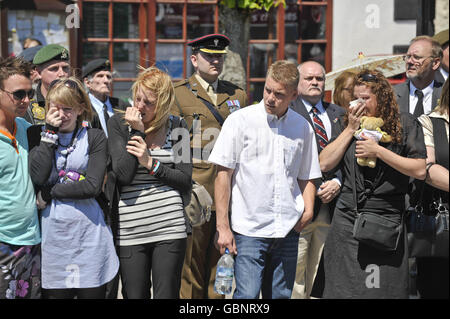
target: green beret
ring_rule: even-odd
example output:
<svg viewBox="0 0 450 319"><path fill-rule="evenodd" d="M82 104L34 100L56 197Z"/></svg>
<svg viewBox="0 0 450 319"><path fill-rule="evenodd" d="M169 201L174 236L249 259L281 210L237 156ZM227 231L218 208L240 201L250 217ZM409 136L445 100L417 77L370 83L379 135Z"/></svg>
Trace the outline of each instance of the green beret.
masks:
<svg viewBox="0 0 450 319"><path fill-rule="evenodd" d="M433 38L435 40L442 46L449 42L449 29L446 29L434 35Z"/></svg>
<svg viewBox="0 0 450 319"><path fill-rule="evenodd" d="M39 65L47 62L53 60L68 61L69 59L69 53L67 49L60 45L56 44L50 44L41 48L36 54L33 60L33 64L35 65Z"/></svg>

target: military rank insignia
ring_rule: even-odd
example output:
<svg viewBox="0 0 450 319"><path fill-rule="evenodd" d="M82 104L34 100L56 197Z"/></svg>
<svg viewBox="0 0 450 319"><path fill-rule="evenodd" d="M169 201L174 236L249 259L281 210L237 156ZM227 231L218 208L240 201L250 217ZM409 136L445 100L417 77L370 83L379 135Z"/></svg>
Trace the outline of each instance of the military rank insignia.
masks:
<svg viewBox="0 0 450 319"><path fill-rule="evenodd" d="M45 108L38 105L40 104L36 103L32 103L32 109L33 117L39 120L44 120L45 118Z"/></svg>
<svg viewBox="0 0 450 319"><path fill-rule="evenodd" d="M227 101L226 101L229 108L230 113L232 113L237 110L240 109L240 104L239 100L229 100Z"/></svg>

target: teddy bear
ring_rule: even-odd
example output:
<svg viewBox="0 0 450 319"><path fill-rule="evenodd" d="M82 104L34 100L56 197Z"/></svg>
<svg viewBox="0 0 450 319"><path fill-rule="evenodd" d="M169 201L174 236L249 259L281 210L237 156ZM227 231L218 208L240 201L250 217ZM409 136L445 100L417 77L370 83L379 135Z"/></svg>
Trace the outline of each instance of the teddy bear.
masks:
<svg viewBox="0 0 450 319"><path fill-rule="evenodd" d="M392 141L391 136L385 132L380 129L385 124L382 118L376 117L362 116L360 123L360 129L353 134L358 139L362 140L362 136L368 137L373 139L378 142L388 143ZM357 163L361 166L367 166L373 169L376 165L376 157L369 157L365 158L357 158Z"/></svg>

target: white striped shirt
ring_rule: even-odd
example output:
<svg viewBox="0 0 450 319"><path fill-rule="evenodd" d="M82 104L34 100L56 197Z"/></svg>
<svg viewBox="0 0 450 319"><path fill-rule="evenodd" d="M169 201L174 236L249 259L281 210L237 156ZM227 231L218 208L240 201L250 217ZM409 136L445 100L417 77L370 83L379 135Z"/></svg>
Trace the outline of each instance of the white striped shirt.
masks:
<svg viewBox="0 0 450 319"><path fill-rule="evenodd" d="M118 242L120 246L136 245L165 240L170 240L187 238L183 206L182 197L179 191L163 183L149 173L145 167L139 165L137 172L131 184L122 187L119 204L119 225ZM160 161L162 164L169 165L174 163L174 159L171 141L169 139L172 130L169 130L165 144L162 149L149 150L152 157Z"/></svg>

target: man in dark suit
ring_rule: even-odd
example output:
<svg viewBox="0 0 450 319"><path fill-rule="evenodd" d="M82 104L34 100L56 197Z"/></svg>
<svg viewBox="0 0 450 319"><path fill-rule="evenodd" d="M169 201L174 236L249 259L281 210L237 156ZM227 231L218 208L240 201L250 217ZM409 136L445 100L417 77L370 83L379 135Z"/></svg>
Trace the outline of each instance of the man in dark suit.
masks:
<svg viewBox="0 0 450 319"><path fill-rule="evenodd" d="M125 111L129 104L117 98L110 96L112 87L112 75L110 62L106 59L101 58L90 61L82 70L82 79L88 91L94 113L94 117L92 123L92 127L103 129L107 137L108 136L107 129L107 120L114 115L117 110L121 110Z"/></svg>
<svg viewBox="0 0 450 319"><path fill-rule="evenodd" d="M404 83L398 84L393 87L396 94L398 104L401 112L408 112L417 117L423 114L428 114L437 105L437 101L440 97L443 83L435 81L435 74L441 64L442 55L443 57L441 46L429 36L419 36L412 39L405 58L406 66L406 76L409 80Z"/></svg>
<svg viewBox="0 0 450 319"><path fill-rule="evenodd" d="M334 200L339 192L341 184L341 174L329 174L323 173L323 178L316 181L317 194L314 207L314 216L312 222L304 228L300 234L296 276L292 298L309 299L320 262L325 241L330 226L332 214L334 207ZM345 114L344 109L339 106L332 104L323 101L325 81L325 71L322 65L312 60L299 65L300 80L298 87L298 97L291 105L292 109L307 119L316 132L316 140L319 153L336 133L336 126L339 118Z"/></svg>

